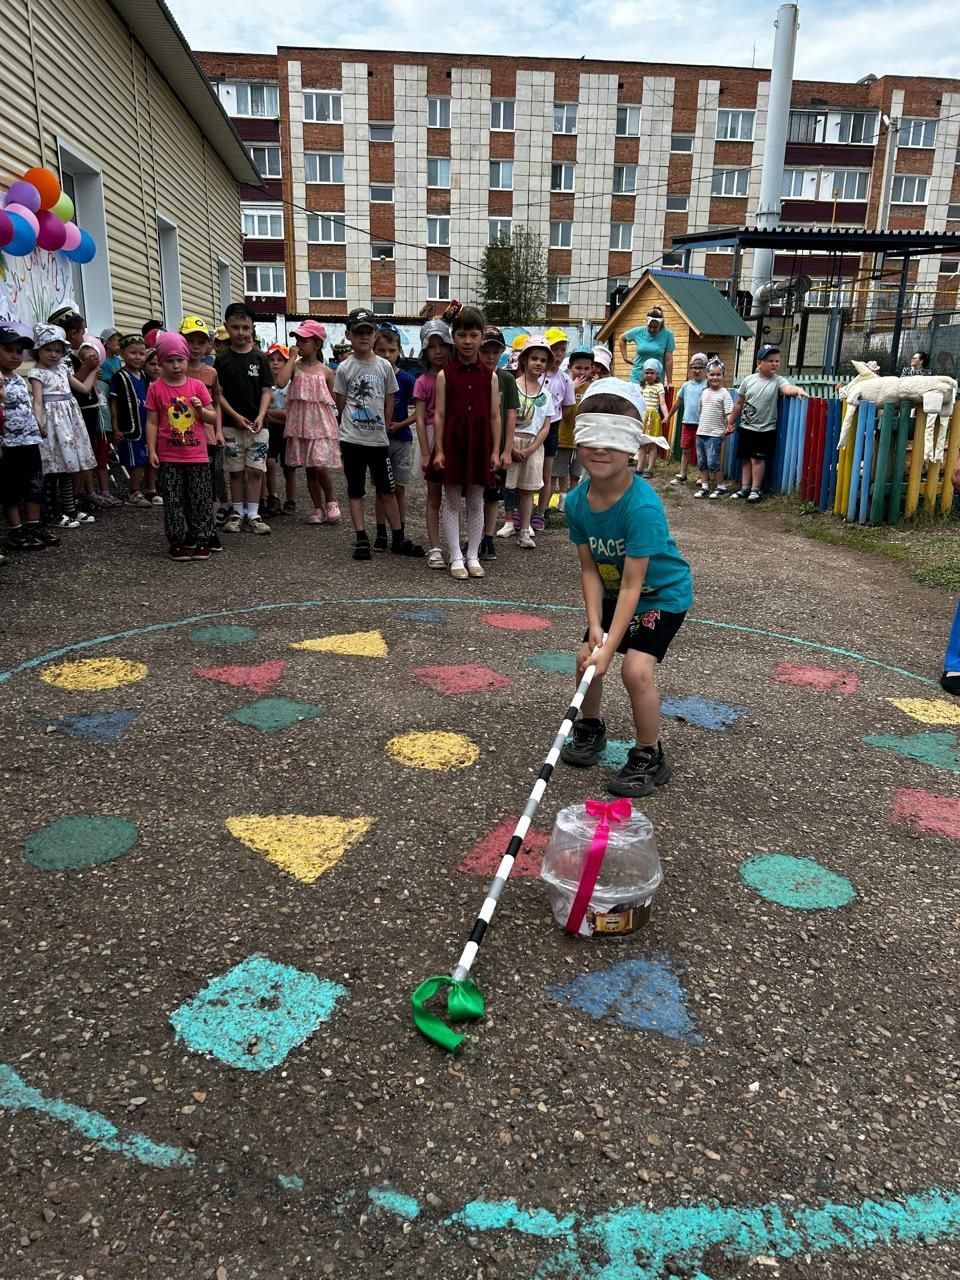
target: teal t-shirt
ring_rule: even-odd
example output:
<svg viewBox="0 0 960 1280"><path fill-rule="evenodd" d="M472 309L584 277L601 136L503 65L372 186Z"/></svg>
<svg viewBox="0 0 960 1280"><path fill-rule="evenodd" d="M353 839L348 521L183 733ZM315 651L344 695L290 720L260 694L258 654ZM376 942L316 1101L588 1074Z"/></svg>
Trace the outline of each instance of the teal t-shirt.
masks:
<svg viewBox="0 0 960 1280"><path fill-rule="evenodd" d="M589 545L608 598L615 599L619 593L625 557L648 558L649 562L637 609L638 613L651 609L678 612L689 610L693 601L692 578L689 564L680 553L671 535L663 506L655 491L642 477L634 476L630 487L612 507L600 512L591 510L588 499L590 483L587 478L567 495L564 511L571 541L578 545Z"/></svg>
<svg viewBox="0 0 960 1280"><path fill-rule="evenodd" d="M645 324L627 330L623 336L628 343L632 342L635 347L634 360L629 379L634 382L643 382L643 362L651 357L659 360L665 371L665 356L675 351L676 347L675 336L665 326L652 336Z"/></svg>

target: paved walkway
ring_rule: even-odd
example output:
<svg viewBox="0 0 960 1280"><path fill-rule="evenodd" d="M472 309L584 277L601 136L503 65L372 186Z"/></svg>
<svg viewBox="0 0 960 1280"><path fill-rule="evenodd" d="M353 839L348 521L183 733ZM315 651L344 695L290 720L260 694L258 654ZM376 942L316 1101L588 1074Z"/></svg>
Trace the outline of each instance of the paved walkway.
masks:
<svg viewBox="0 0 960 1280"><path fill-rule="evenodd" d="M776 515L668 495L671 522L696 571L696 608L661 673L675 781L649 801L666 875L648 927L625 943L571 940L555 927L534 867L557 809L603 791L603 773L559 770L476 969L489 1014L457 1057L446 1056L412 1030L408 995L423 977L452 967L481 900L507 822L518 813L569 698L568 656L581 628L575 560L562 532L545 534L535 555L508 545L484 582L464 584L390 556L354 565L345 532L278 523L273 538L235 537L220 561L179 567L162 558L158 513L123 511L2 572L6 606L0 645L6 874L0 896L3 1037L0 1274L12 1277L483 1277L651 1280L660 1277L940 1278L954 1272L960 1224L956 1044L960 711L934 684L954 602L905 580L896 568L779 532ZM609 698L612 764L631 740L625 700Z"/></svg>

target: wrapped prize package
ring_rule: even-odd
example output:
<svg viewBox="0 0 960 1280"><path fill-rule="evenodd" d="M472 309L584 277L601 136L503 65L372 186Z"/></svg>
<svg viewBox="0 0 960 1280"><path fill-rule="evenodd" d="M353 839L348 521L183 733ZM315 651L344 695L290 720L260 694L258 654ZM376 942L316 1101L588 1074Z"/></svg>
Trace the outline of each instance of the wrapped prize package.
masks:
<svg viewBox="0 0 960 1280"><path fill-rule="evenodd" d="M652 900L663 878L652 823L641 811L634 812L628 799L623 798L609 803L590 800L559 811L543 858L540 875L547 885L554 917L566 931L584 936L623 936L638 930L649 918Z"/></svg>

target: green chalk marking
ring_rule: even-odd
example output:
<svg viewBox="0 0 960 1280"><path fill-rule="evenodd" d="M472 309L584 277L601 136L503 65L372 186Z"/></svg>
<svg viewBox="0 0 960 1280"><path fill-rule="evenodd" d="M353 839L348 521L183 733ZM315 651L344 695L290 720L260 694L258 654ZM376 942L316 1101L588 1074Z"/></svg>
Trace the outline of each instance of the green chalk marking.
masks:
<svg viewBox="0 0 960 1280"><path fill-rule="evenodd" d="M857 896L852 883L844 877L830 870L812 858L802 858L780 853L758 855L743 862L740 868L741 880L766 900L786 907L803 910L837 909L849 904Z"/></svg>
<svg viewBox="0 0 960 1280"><path fill-rule="evenodd" d="M227 624L196 628L190 632L190 639L199 644L213 646L217 645L226 646L246 643L256 638L256 631L249 626Z"/></svg>
<svg viewBox="0 0 960 1280"><path fill-rule="evenodd" d="M138 837L137 828L131 823L115 816L71 815L59 819L33 833L24 843L23 852L24 859L35 868L46 871L74 870L99 865L119 858L134 845Z"/></svg>

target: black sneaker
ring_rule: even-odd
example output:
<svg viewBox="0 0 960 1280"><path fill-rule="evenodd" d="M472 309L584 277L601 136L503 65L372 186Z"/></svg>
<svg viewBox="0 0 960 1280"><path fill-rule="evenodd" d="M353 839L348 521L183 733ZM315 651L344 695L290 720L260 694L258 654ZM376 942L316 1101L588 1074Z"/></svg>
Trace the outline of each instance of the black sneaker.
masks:
<svg viewBox="0 0 960 1280"><path fill-rule="evenodd" d="M656 747L634 747L629 751L626 765L607 783L607 790L616 795L628 797L642 797L653 793L656 787L669 781L672 771L665 758L661 744Z"/></svg>
<svg viewBox="0 0 960 1280"><path fill-rule="evenodd" d="M388 541L386 533L382 533L378 532L375 537L373 544L373 549L379 552L387 552L389 547Z"/></svg>
<svg viewBox="0 0 960 1280"><path fill-rule="evenodd" d="M960 674L944 671L941 676L939 683L944 691L954 696L960 696Z"/></svg>
<svg viewBox="0 0 960 1280"><path fill-rule="evenodd" d="M368 561L372 560L372 553L370 544L368 540L365 540L356 542L352 555L353 560Z"/></svg>
<svg viewBox="0 0 960 1280"><path fill-rule="evenodd" d="M482 539L479 554L479 559L488 561L496 559L496 551L493 536L485 535Z"/></svg>
<svg viewBox="0 0 960 1280"><path fill-rule="evenodd" d="M574 723L571 737L561 750L560 759L566 763L580 767L588 767L598 763L600 754L607 745L605 722L598 718L579 718Z"/></svg>
<svg viewBox="0 0 960 1280"><path fill-rule="evenodd" d="M215 532L210 538L208 543L209 549L211 553L219 553L223 551L223 547L218 535Z"/></svg>
<svg viewBox="0 0 960 1280"><path fill-rule="evenodd" d="M170 559L180 562L189 562L193 556L193 552L184 546L171 545L169 552Z"/></svg>

